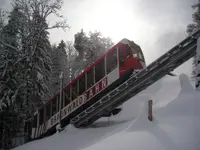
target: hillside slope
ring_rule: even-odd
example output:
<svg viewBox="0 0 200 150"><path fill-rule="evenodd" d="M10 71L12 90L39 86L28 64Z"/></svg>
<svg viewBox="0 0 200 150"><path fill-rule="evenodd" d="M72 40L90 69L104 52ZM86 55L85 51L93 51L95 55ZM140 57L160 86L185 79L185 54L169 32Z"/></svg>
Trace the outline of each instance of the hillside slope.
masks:
<svg viewBox="0 0 200 150"><path fill-rule="evenodd" d="M102 118L100 119L90 126L84 129L77 129L72 126L67 126L64 132L58 133L46 138L28 143L22 146L16 148L13 150L39 150L37 149L46 150L76 150L80 149L87 150L100 150L104 149L115 150L120 150L124 149L129 150L135 149L140 150L148 149L157 150L174 149L187 150L185 149L195 150L200 149L200 144L198 143L200 139L200 108L199 110L200 102L199 100L200 94L195 92L186 75L182 75L179 77L169 77L168 75L148 88L122 105L122 110L119 115L108 118ZM154 122L147 121L147 101L152 98L154 105Z"/></svg>

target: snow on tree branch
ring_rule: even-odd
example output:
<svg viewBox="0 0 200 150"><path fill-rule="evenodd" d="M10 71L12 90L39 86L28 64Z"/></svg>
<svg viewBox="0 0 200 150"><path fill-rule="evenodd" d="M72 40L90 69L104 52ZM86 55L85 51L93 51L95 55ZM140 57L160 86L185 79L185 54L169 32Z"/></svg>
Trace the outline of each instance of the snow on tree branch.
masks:
<svg viewBox="0 0 200 150"><path fill-rule="evenodd" d="M50 27L48 27L48 29L61 28L65 31L65 30L70 28L69 25L68 25L66 20L65 20L61 22L56 22L56 24Z"/></svg>
<svg viewBox="0 0 200 150"><path fill-rule="evenodd" d="M51 15L53 14L57 16L59 18L64 18L62 14L61 16L59 13L59 9L60 10L63 4L63 0L14 0L15 5L17 5L26 15L26 19L27 17L29 24L33 18L32 14L34 14L36 12L40 13L38 15L40 16L45 20ZM61 21L56 22L56 24L49 27L49 29L56 28L60 28L64 29L69 28L69 27L66 22L66 19Z"/></svg>
<svg viewBox="0 0 200 150"><path fill-rule="evenodd" d="M5 46L13 49L17 51L19 50L15 47L11 45L4 42L0 39L0 43Z"/></svg>

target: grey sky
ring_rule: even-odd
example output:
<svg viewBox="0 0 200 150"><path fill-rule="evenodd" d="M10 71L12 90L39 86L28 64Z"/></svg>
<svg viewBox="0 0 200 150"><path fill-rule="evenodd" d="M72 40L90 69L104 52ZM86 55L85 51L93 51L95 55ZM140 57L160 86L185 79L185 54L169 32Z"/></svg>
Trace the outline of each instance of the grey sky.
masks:
<svg viewBox="0 0 200 150"><path fill-rule="evenodd" d="M10 0L0 0L0 8L7 8L9 4Z"/></svg>
<svg viewBox="0 0 200 150"><path fill-rule="evenodd" d="M73 35L79 31L83 28L86 32L90 31L98 30L102 32L106 36L110 36L115 43L123 38L127 38L134 41L140 45L143 51L148 65L150 63L175 45L186 37L186 28L189 23L192 23L192 14L194 11L190 6L194 4L199 0L130 0L65 0L65 3L63 7L63 13L68 19L71 29L66 33L59 33L59 37L57 31L51 32L53 41L57 42L62 38L66 37L66 39L73 40ZM190 75L191 71L191 60L175 70L176 73L180 73L184 72Z"/></svg>
<svg viewBox="0 0 200 150"><path fill-rule="evenodd" d="M71 27L69 31L65 32L61 30L54 30L50 31L50 38L53 43L58 43L62 38L64 41L69 40L74 40L74 34L78 32L83 28L87 32L96 30L101 31L103 35L111 37L116 44L119 41L123 38L127 38L134 41L141 46L148 64L157 58L176 44L182 40L186 37L186 28L189 23L192 23L192 13L194 12L190 5L194 4L199 0L64 0L64 4L61 12L68 20L68 22ZM184 71L185 73L190 74L191 70L191 60L183 66L179 68L174 71L179 73ZM8 0L0 0L0 7L8 7ZM49 22L56 21L54 17L49 18ZM183 69L183 67L187 67Z"/></svg>

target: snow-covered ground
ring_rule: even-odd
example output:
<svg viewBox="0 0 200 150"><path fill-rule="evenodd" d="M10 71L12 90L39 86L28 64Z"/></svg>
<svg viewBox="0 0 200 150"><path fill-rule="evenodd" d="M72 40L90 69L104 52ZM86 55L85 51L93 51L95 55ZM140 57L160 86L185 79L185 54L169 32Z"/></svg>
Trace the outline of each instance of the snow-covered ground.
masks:
<svg viewBox="0 0 200 150"><path fill-rule="evenodd" d="M65 131L58 133L46 138L28 143L22 146L16 148L13 150L148 150L199 150L200 148L200 93L195 91L186 75L182 74L179 76L173 77L167 76L155 83L144 91L123 104L123 109L119 115L109 118L102 118L89 127L82 129L77 129L71 126L66 127ZM154 119L151 123L147 118L147 101L151 99L153 100L153 113Z"/></svg>

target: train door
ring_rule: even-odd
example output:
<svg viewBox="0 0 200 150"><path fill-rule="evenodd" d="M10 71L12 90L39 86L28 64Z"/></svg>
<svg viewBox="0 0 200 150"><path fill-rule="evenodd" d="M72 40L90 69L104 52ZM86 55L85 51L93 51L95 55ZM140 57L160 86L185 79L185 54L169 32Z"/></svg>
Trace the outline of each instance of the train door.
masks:
<svg viewBox="0 0 200 150"><path fill-rule="evenodd" d="M120 76L121 76L126 72L125 61L125 47L124 46L120 46L118 49L119 59L119 71L120 69L119 73L120 71Z"/></svg>
<svg viewBox="0 0 200 150"><path fill-rule="evenodd" d="M133 68L132 57L132 52L130 47L128 46L130 45L126 45L125 52L125 65L127 70L131 70L129 69Z"/></svg>
<svg viewBox="0 0 200 150"><path fill-rule="evenodd" d="M125 63L126 71L137 69L140 69L141 67L140 62L134 57L130 46L128 45L126 45L125 52Z"/></svg>

